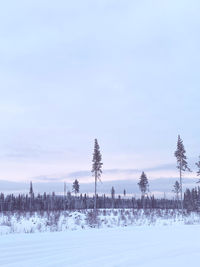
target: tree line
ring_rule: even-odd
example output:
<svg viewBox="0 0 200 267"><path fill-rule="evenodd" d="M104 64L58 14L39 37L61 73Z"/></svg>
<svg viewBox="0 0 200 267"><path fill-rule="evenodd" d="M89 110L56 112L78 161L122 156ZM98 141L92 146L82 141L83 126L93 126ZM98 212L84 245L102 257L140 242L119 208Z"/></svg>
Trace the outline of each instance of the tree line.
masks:
<svg viewBox="0 0 200 267"><path fill-rule="evenodd" d="M119 195L115 197L114 187L111 190L111 195L107 196L104 194L100 196L97 193L96 197L96 201L94 196L92 197L85 194L73 195L69 192L65 195L57 195L53 192L52 194L39 194L35 195L33 191L31 195L29 194L20 194L16 196L12 194L6 195L2 193L0 195L0 212L12 212L16 211L23 212L44 211L48 212L53 211L76 210L87 209L94 209L96 204L96 209L106 209L110 208L121 209L127 208L140 209L180 209L181 205L181 201L175 198L171 199L161 198L156 198L154 195L150 196L142 196L139 198L134 197L128 198L124 196ZM200 211L200 186L192 189L188 189L184 192L183 203L183 207L188 211Z"/></svg>
<svg viewBox="0 0 200 267"><path fill-rule="evenodd" d="M176 209L178 205L176 201L172 199L158 199L153 196L148 196L145 198L134 198L136 197L128 198L124 198L120 196L114 197L110 197L105 195L99 196L97 193L96 197L91 197L85 194L83 195L75 196L68 192L66 196L60 195L55 195L55 193L49 194L44 193L43 196L41 193L35 196L34 192L31 196L28 194L20 194L16 196L12 194L5 196L2 192L0 195L0 211L3 212L11 211L9 212L18 211L23 212L27 211L31 212L36 211L47 211L70 210L79 209L77 210L86 209L94 209L96 204L97 209L117 208L152 209Z"/></svg>

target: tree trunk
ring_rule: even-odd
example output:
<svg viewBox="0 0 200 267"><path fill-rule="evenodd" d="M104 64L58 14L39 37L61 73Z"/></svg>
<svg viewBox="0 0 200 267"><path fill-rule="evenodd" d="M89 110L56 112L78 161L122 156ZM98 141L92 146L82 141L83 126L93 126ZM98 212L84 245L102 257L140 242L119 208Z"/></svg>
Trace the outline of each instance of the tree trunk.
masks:
<svg viewBox="0 0 200 267"><path fill-rule="evenodd" d="M182 164L180 164L180 186L181 200L181 211L183 216L183 201L182 188L182 174L181 167L182 169Z"/></svg>
<svg viewBox="0 0 200 267"><path fill-rule="evenodd" d="M96 214L97 204L97 174L95 171L95 195L94 206L94 210Z"/></svg>

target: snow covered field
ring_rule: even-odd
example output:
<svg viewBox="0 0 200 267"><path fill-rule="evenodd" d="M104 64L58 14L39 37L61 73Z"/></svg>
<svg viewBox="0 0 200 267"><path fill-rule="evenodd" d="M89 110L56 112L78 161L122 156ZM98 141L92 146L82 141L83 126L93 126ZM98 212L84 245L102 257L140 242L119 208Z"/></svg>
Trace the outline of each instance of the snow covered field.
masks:
<svg viewBox="0 0 200 267"><path fill-rule="evenodd" d="M200 214L195 212L187 213L182 217L179 211L175 210L148 210L118 209L110 209L105 210L98 210L98 216L94 226L93 214L91 210L56 212L44 213L37 213L37 212L30 214L29 212L21 213L5 213L0 215L0 235L6 234L21 233L55 232L63 231L63 232L75 230L83 230L93 228L110 228L142 226L151 226L195 224L200 224Z"/></svg>
<svg viewBox="0 0 200 267"><path fill-rule="evenodd" d="M41 267L52 266L59 267L85 267L89 266L114 267L123 267L127 266L136 267L180 267L198 265L200 253L200 244L199 240L200 232L200 225L174 225L172 226L155 226L151 227L143 226L139 226L123 228L114 228L92 229L62 232L46 233L24 234L4 235L0 237L0 266L11 267Z"/></svg>

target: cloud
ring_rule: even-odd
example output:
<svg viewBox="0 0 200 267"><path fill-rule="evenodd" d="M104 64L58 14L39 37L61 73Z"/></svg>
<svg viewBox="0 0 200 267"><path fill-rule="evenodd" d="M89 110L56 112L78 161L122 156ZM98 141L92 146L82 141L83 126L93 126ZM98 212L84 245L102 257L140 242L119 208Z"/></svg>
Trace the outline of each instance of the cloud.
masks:
<svg viewBox="0 0 200 267"><path fill-rule="evenodd" d="M52 149L48 148L48 149L43 147L39 145L25 145L20 143L20 141L19 140L19 144L11 146L12 145L5 147L5 153L1 156L5 158L16 159L32 159L44 157L48 158L52 156L57 156L63 154L63 151L57 149L57 150Z"/></svg>
<svg viewBox="0 0 200 267"><path fill-rule="evenodd" d="M63 180L63 177L55 177L41 176L36 176L38 177L33 177L32 180L36 180L45 182L45 181L47 182L58 181L56 182L61 181Z"/></svg>
<svg viewBox="0 0 200 267"><path fill-rule="evenodd" d="M175 170L176 168L176 164L161 164L163 165L158 165L154 167L148 168L146 168L143 170L147 172L148 171L155 171L170 170Z"/></svg>
<svg viewBox="0 0 200 267"><path fill-rule="evenodd" d="M176 167L175 164L162 164L164 165L160 165L148 168L140 169L109 169L103 170L104 182L106 182L112 180L126 180L129 176L129 180L139 178L140 175L142 171L147 172L145 173L151 172L150 178L159 178L158 177L158 175L163 176L163 173L169 171L176 171ZM81 171L76 171L61 175L47 175L47 174L34 177L33 176L31 180L48 182L61 181L65 182L63 181L71 182L76 179L77 179L83 182L89 182L87 178L91 179L92 175L92 172L88 170L79 170ZM165 178L166 176L168 174L165 174ZM156 173L155 177L154 176Z"/></svg>
<svg viewBox="0 0 200 267"><path fill-rule="evenodd" d="M68 176L65 177L70 178L75 178L82 177L80 178L85 177L87 177L92 175L91 171L84 170L82 171L78 171L72 172L66 175Z"/></svg>
<svg viewBox="0 0 200 267"><path fill-rule="evenodd" d="M166 170L164 171L171 170L176 170L176 165L174 164L162 164L164 165L160 165L148 168L138 169L109 169L103 170L103 174L110 175L116 175L120 174L129 175L139 173L143 172L141 171L147 172L151 172L156 171L154 172L161 171ZM91 171L84 170L82 171L78 171L69 173L66 177L69 178L79 178L91 176Z"/></svg>

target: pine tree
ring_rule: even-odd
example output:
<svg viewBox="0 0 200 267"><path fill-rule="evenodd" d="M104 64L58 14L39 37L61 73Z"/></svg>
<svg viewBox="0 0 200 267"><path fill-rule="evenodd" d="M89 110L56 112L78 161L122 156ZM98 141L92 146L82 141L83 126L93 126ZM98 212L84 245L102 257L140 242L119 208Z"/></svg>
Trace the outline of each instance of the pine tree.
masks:
<svg viewBox="0 0 200 267"><path fill-rule="evenodd" d="M30 211L32 211L32 204L33 200L32 202L34 195L33 191L32 180L30 183L30 188L29 192L30 196Z"/></svg>
<svg viewBox="0 0 200 267"><path fill-rule="evenodd" d="M114 208L114 204L115 194L115 190L113 186L111 189L111 196L112 204L112 208Z"/></svg>
<svg viewBox="0 0 200 267"><path fill-rule="evenodd" d="M115 197L115 190L113 186L111 189L111 198L114 199Z"/></svg>
<svg viewBox="0 0 200 267"><path fill-rule="evenodd" d="M123 202L123 209L125 206L125 200L126 194L126 190L124 188L123 195L124 195Z"/></svg>
<svg viewBox="0 0 200 267"><path fill-rule="evenodd" d="M180 183L181 202L181 206L182 212L183 214L183 201L182 184L182 172L186 171L191 171L189 167L188 168L187 158L185 154L186 152L183 143L182 138L181 140L180 135L178 135L177 148L177 149L174 154L177 160L177 168L179 169Z"/></svg>
<svg viewBox="0 0 200 267"><path fill-rule="evenodd" d="M79 191L80 188L79 183L77 179L74 180L76 181L74 181L72 186L72 190L75 194L75 195L80 192Z"/></svg>
<svg viewBox="0 0 200 267"><path fill-rule="evenodd" d="M126 190L124 188L123 194L125 198L126 196Z"/></svg>
<svg viewBox="0 0 200 267"><path fill-rule="evenodd" d="M29 193L31 198L33 195L33 191L32 180L30 183L30 188Z"/></svg>
<svg viewBox="0 0 200 267"><path fill-rule="evenodd" d="M95 178L95 198L94 207L96 213L97 203L97 180L101 181L100 179L102 172L102 167L103 163L101 162L102 158L100 151L100 148L97 139L95 139L94 142L94 149L93 158L92 163L93 161L92 167L92 171L93 175Z"/></svg>
<svg viewBox="0 0 200 267"><path fill-rule="evenodd" d="M140 177L139 183L138 183L142 196L141 195L143 208L144 210L145 202L145 195L146 195L149 188L148 180L146 175L143 171Z"/></svg>
<svg viewBox="0 0 200 267"><path fill-rule="evenodd" d="M199 160L196 164L196 165L198 168L197 172L197 176L200 176L200 157L199 155ZM199 181L196 183L200 183L200 178Z"/></svg>
<svg viewBox="0 0 200 267"><path fill-rule="evenodd" d="M138 184L141 192L143 197L144 195L145 197L146 192L147 193L149 186L147 177L145 173L143 171L142 173Z"/></svg>

